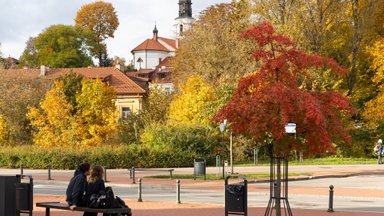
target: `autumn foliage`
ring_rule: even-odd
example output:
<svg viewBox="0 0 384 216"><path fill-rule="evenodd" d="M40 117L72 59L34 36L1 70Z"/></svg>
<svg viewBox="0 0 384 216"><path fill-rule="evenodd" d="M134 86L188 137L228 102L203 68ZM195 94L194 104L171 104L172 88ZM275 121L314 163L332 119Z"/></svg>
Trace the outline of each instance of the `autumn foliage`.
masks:
<svg viewBox="0 0 384 216"><path fill-rule="evenodd" d="M263 140L267 134L272 135L278 153L287 153L290 149L304 150L308 152L319 152L333 149L332 141L337 138L347 142L351 139L343 124L343 117L352 112L348 98L337 92L320 89L317 80L310 76L309 70L323 70L327 69L341 75L345 74L346 70L340 67L336 62L329 58L313 54L308 54L296 49L293 42L286 36L276 33L273 27L268 22L264 22L243 32L241 37L254 41L253 59L261 64L259 71L243 78L239 82L236 92L228 103L218 112L214 118L216 120L228 119L234 132L240 133L252 138ZM291 121L297 124L296 132L299 138L294 140L285 134L284 126Z"/></svg>

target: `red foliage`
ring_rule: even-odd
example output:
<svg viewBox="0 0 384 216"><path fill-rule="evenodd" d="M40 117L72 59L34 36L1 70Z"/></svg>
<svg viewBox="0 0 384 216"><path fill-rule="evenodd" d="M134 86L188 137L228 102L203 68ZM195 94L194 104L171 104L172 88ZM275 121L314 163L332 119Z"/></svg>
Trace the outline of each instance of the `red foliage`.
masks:
<svg viewBox="0 0 384 216"><path fill-rule="evenodd" d="M243 134L258 139L264 139L266 132L270 133L277 144L284 143L284 126L289 122L295 122L297 126L297 134L306 140L305 147L298 142L293 145L282 145L276 149L281 153L285 153L293 148L304 148L310 152L319 152L333 149L332 142L334 138L342 139L347 143L350 139L348 132L344 129L341 119L341 114L352 112L348 98L337 92L329 91L308 91L299 88L298 78L306 76L308 68L326 68L340 74L345 74L346 70L341 67L332 59L318 55L308 54L294 48L291 40L285 36L277 34L269 23L264 22L242 33L242 37L254 40L257 46L253 54L253 58L262 63L260 70L256 73L243 78L239 81L237 90L231 99L215 116L214 120L228 119L234 132Z"/></svg>

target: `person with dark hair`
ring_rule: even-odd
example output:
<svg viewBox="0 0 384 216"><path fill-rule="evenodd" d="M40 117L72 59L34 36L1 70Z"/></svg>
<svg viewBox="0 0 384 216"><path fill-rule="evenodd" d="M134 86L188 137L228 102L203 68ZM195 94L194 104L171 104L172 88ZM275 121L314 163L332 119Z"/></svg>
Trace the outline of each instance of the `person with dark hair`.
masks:
<svg viewBox="0 0 384 216"><path fill-rule="evenodd" d="M70 181L66 191L66 200L71 210L74 210L75 207L79 206L83 206L87 205L83 197L84 196L87 185L87 177L90 173L90 164L88 163L84 163L79 165L77 169L75 170L74 175Z"/></svg>
<svg viewBox="0 0 384 216"><path fill-rule="evenodd" d="M90 200L90 196L93 194L98 194L102 191L105 191L105 183L103 179L104 173L104 171L102 167L97 165L93 166L92 167L90 176L88 179L88 186L87 184L85 199L88 204L89 204ZM97 216L97 213L85 212L83 216ZM105 215L107 214L102 214Z"/></svg>

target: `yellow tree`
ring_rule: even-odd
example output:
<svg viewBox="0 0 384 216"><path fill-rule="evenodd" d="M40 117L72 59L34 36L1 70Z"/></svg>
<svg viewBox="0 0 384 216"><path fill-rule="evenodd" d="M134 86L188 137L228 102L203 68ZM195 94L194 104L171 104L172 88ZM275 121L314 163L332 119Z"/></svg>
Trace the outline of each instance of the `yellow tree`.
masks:
<svg viewBox="0 0 384 216"><path fill-rule="evenodd" d="M30 119L32 127L36 130L35 131L33 138L34 143L40 146L48 147L57 146L66 146L71 145L76 143L76 139L73 128L73 118L71 114L73 107L67 100L66 96L64 92L64 85L62 81L55 81L54 86L51 90L47 92L44 100L40 104L41 110L37 108L33 107L28 110L27 117Z"/></svg>
<svg viewBox="0 0 384 216"><path fill-rule="evenodd" d="M202 80L201 76L193 75L188 78L186 83L180 87L180 92L174 96L174 100L170 103L168 114L168 123L172 125L208 125L212 116L214 113L212 103L215 99L215 98L212 92L212 87Z"/></svg>
<svg viewBox="0 0 384 216"><path fill-rule="evenodd" d="M96 1L96 2L84 5L80 9L77 13L75 20L76 25L88 28L90 30L95 34L96 38L95 45L92 50L93 55L99 59L99 66L105 66L103 63L107 56L107 48L104 40L111 37L112 38L114 37L114 33L119 25L119 23L116 12L112 4L106 2L100 1Z"/></svg>
<svg viewBox="0 0 384 216"><path fill-rule="evenodd" d="M82 145L91 146L95 146L105 142L111 134L115 132L117 125L117 110L114 103L115 94L113 88L99 80L83 80L81 93L76 98L77 105L76 124L77 124L76 131L78 138Z"/></svg>
<svg viewBox="0 0 384 216"><path fill-rule="evenodd" d="M7 134L6 123L4 119L0 113L0 145L2 145L6 144L7 138Z"/></svg>
<svg viewBox="0 0 384 216"><path fill-rule="evenodd" d="M54 86L46 95L44 99L40 104L41 109L35 108L30 108L27 116L30 121L35 131L33 139L34 143L40 146L48 147L57 146L76 146L80 145L89 146L96 146L103 143L116 129L117 111L113 103L114 96L113 89L99 80L83 80L82 85L81 92L76 93L76 104L74 105L69 100L63 81L60 81L55 81Z"/></svg>
<svg viewBox="0 0 384 216"><path fill-rule="evenodd" d="M363 114L363 116L367 122L369 126L373 127L382 126L384 123L384 82L384 56L383 52L384 48L384 38L383 38L376 41L373 46L367 49L368 53L370 53L372 57L372 61L371 70L377 71L373 78L373 82L378 86L378 95L373 99L369 101L365 104L365 108Z"/></svg>

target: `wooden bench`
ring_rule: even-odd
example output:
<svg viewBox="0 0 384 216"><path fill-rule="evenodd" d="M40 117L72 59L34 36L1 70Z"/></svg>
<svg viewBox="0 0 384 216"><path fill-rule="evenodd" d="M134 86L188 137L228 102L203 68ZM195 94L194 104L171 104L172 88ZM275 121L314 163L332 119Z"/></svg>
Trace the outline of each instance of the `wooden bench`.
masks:
<svg viewBox="0 0 384 216"><path fill-rule="evenodd" d="M126 214L131 215L131 209L127 208L118 208L102 209L83 207L75 207L73 211L87 212L102 213L112 214L116 214L119 216L123 215L121 214ZM69 207L67 203L53 202L43 202L39 203L36 203L36 207L42 207L46 209L46 216L50 216L50 209L54 209L67 210L72 211Z"/></svg>
<svg viewBox="0 0 384 216"><path fill-rule="evenodd" d="M133 184L135 184L135 172L140 171L144 171L161 172L169 172L170 176L170 179L172 179L172 174L174 170L175 169L158 169L142 168L137 168L133 167L128 169L130 173L130 179L131 179Z"/></svg>

